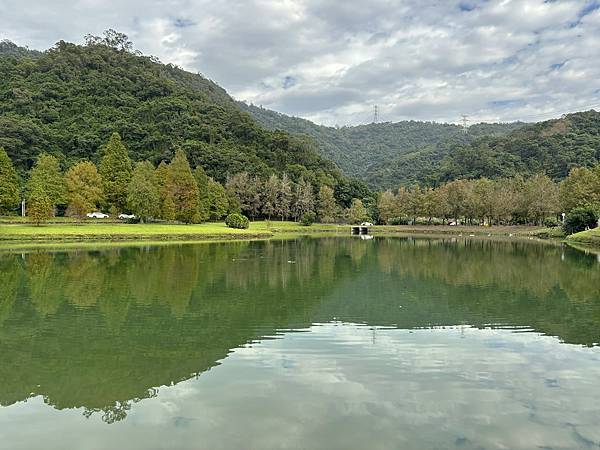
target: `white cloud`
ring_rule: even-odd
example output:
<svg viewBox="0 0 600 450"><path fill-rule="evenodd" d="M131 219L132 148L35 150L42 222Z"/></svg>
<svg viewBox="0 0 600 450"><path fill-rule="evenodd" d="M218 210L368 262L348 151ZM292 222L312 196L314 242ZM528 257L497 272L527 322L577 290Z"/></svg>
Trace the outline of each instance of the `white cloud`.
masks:
<svg viewBox="0 0 600 450"><path fill-rule="evenodd" d="M600 107L600 47L595 43L600 33L600 11L592 0L568 0L552 2L541 0L452 1L416 0L347 0L343 2L308 0L192 0L101 2L94 0L66 1L2 0L0 36L34 48L47 48L60 39L79 41L88 32L99 34L103 29L114 28L129 34L140 50L214 79L237 98L328 124L361 123L369 120L374 103L380 106L382 120L414 119L456 121L461 114L469 114L473 120L532 120L593 106Z"/></svg>

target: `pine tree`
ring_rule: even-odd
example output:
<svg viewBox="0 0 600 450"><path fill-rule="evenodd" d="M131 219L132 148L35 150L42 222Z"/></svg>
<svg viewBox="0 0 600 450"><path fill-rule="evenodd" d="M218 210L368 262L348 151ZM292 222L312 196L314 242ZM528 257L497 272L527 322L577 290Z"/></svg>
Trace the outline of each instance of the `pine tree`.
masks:
<svg viewBox="0 0 600 450"><path fill-rule="evenodd" d="M277 212L280 216L282 221L289 217L291 210L291 206L293 198L293 184L286 174L284 173L280 181L278 197L277 206Z"/></svg>
<svg viewBox="0 0 600 450"><path fill-rule="evenodd" d="M87 213L93 211L102 200L102 183L101 178L94 164L88 161L83 161L75 165L68 170L65 175L65 181L67 192L67 202L68 206L67 213L74 216L83 217Z"/></svg>
<svg viewBox="0 0 600 450"><path fill-rule="evenodd" d="M309 182L301 178L299 182L296 186L295 194L294 211L295 221L296 221L305 214L313 210L314 206L314 196L312 186Z"/></svg>
<svg viewBox="0 0 600 450"><path fill-rule="evenodd" d="M169 166L169 170L167 186L168 195L171 197L175 213L175 219L181 222L188 223L196 223L200 221L198 203L199 196L197 184L185 154L182 150L177 150L174 158Z"/></svg>
<svg viewBox="0 0 600 450"><path fill-rule="evenodd" d="M37 225L39 225L53 216L53 204L49 196L41 183L36 183L31 185L28 191L27 200L27 214L33 221Z"/></svg>
<svg viewBox="0 0 600 450"><path fill-rule="evenodd" d="M16 209L20 201L18 178L11 160L8 156L4 148L0 147L0 214L12 212Z"/></svg>
<svg viewBox="0 0 600 450"><path fill-rule="evenodd" d="M210 217L210 209L209 186L209 178L206 174L202 166L198 166L194 171L194 176L196 180L198 188L199 196L198 206L199 210L199 217L201 222L207 221Z"/></svg>
<svg viewBox="0 0 600 450"><path fill-rule="evenodd" d="M131 212L137 216L143 222L147 222L148 220L157 216L159 212L160 198L157 178L155 170L152 164L147 161L136 163L128 189L127 203Z"/></svg>
<svg viewBox="0 0 600 450"><path fill-rule="evenodd" d="M278 196L280 185L280 181L277 175L273 174L269 178L263 185L263 196L262 194L263 202L262 211L265 216L267 216L268 220L271 220L271 217L277 213Z"/></svg>
<svg viewBox="0 0 600 450"><path fill-rule="evenodd" d="M334 192L332 188L326 185L322 185L320 189L318 195L318 205L317 210L320 221L324 223L329 223L335 220L337 206L334 195Z"/></svg>
<svg viewBox="0 0 600 450"><path fill-rule="evenodd" d="M27 186L27 192L37 190L37 198L42 198L39 191L43 191L49 200L53 211L57 205L64 205L66 202L66 188L63 175L58 161L54 156L44 153L39 156L34 167L31 171L29 180Z"/></svg>
<svg viewBox="0 0 600 450"><path fill-rule="evenodd" d="M209 178L208 184L209 210L210 220L216 221L222 219L227 214L229 205L225 189L222 185L211 178Z"/></svg>
<svg viewBox="0 0 600 450"><path fill-rule="evenodd" d="M100 165L100 174L102 178L102 183L105 202L107 208L121 212L125 210L127 205L128 186L131 179L132 171L132 164L125 146L124 146L118 133L113 133L110 138L105 148L103 156Z"/></svg>

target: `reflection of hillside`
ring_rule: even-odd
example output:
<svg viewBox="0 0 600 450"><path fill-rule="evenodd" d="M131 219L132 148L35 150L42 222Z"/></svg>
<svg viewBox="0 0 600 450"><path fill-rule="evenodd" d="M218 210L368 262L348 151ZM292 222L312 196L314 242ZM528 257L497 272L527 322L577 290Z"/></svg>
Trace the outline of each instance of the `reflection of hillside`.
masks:
<svg viewBox="0 0 600 450"><path fill-rule="evenodd" d="M325 239L114 249L94 252L38 253L0 256L0 347L4 362L0 367L0 404L8 405L34 395L43 395L46 402L58 408L84 407L89 414L100 410L107 422L124 418L132 402L156 395L156 387L178 382L216 366L232 349L285 329L303 328L313 323L338 319L378 325L395 325L406 328L445 324L469 323L480 326L491 323L529 326L556 335L569 342L587 344L600 341L596 324L600 323L600 269L594 259L572 250L531 244L435 240L385 239L367 242L356 239Z"/></svg>
<svg viewBox="0 0 600 450"><path fill-rule="evenodd" d="M4 323L0 330L0 347L5 363L0 368L0 404L7 405L39 393L56 408L84 407L89 411L102 411L106 421L117 420L124 417L130 401L155 395L153 387L177 382L209 369L226 356L230 350L289 324L310 325L311 298L317 301L332 284L325 274L333 274L330 258L318 258L319 254L336 251L332 242L320 246L297 244L293 242L260 244L237 243L224 245L172 246L153 249L123 249L98 252L38 253L0 256L2 290L0 317Z"/></svg>
<svg viewBox="0 0 600 450"><path fill-rule="evenodd" d="M361 277L337 289L321 314L325 317L334 315L342 320L363 322L376 325L390 325L402 328L426 327L444 325L469 324L477 326L521 326L533 328L537 331L557 336L569 343L592 345L600 341L600 266L595 259L571 249L525 242L502 243L490 241L465 241L413 239L384 239L376 241L377 251L364 265L376 265L379 270L366 270Z"/></svg>

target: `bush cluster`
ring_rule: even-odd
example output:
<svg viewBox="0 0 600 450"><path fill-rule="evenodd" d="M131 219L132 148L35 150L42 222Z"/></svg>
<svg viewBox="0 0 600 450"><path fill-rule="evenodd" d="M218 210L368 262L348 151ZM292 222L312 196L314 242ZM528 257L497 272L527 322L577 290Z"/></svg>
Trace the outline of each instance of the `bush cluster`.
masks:
<svg viewBox="0 0 600 450"><path fill-rule="evenodd" d="M249 220L246 216L236 213L234 213L227 216L225 222L228 227L238 229L249 229Z"/></svg>
<svg viewBox="0 0 600 450"><path fill-rule="evenodd" d="M568 235L582 231L583 231L589 228L594 228L597 226L598 216L597 212L593 208L587 207L579 207L575 208L566 215L564 224L563 225L563 231Z"/></svg>
<svg viewBox="0 0 600 450"><path fill-rule="evenodd" d="M305 226L309 226L313 224L316 220L316 216L314 212L308 212L304 214L303 214L301 218L301 225Z"/></svg>
<svg viewBox="0 0 600 450"><path fill-rule="evenodd" d="M405 217L395 217L390 219L389 218L388 223L390 225L409 225L409 219Z"/></svg>

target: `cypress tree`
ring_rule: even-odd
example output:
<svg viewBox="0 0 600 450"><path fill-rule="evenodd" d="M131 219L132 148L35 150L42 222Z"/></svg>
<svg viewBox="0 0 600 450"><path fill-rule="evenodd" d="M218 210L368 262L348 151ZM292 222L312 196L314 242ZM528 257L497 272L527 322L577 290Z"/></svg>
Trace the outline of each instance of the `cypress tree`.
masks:
<svg viewBox="0 0 600 450"><path fill-rule="evenodd" d="M12 212L18 205L20 200L18 180L17 174L11 161L3 147L0 147L0 213Z"/></svg>
<svg viewBox="0 0 600 450"><path fill-rule="evenodd" d="M128 187L128 204L130 211L138 217L144 222L158 215L159 211L160 199L158 183L156 173L152 164L147 161L143 161L136 164L131 181Z"/></svg>
<svg viewBox="0 0 600 450"><path fill-rule="evenodd" d="M39 225L53 216L53 204L50 197L41 184L37 183L32 185L28 191L27 202L27 215L33 220L36 225Z"/></svg>
<svg viewBox="0 0 600 450"><path fill-rule="evenodd" d="M128 186L130 182L132 173L132 164L125 146L124 146L118 133L113 133L110 138L105 148L104 153L100 165L100 174L102 178L102 185L106 207L114 211L123 211L127 205Z"/></svg>
<svg viewBox="0 0 600 450"><path fill-rule="evenodd" d="M44 192L51 204L52 210L58 205L62 205L66 203L66 190L65 181L58 161L54 156L44 153L39 156L34 167L31 171L29 180L27 186L28 198L32 195L31 192L36 191L36 198L41 198L40 190Z"/></svg>
<svg viewBox="0 0 600 450"><path fill-rule="evenodd" d="M175 219L181 222L188 223L198 223L200 219L198 204L199 200L198 187L185 153L181 150L177 150L174 158L169 166L167 189L168 195L172 201L175 213Z"/></svg>
<svg viewBox="0 0 600 450"><path fill-rule="evenodd" d="M209 186L209 178L202 167L198 166L194 171L194 175L198 187L199 199L198 203L199 213L199 220L204 221L208 220L210 216L210 209Z"/></svg>
<svg viewBox="0 0 600 450"><path fill-rule="evenodd" d="M225 188L219 183L211 178L208 179L208 191L210 210L209 209L210 216L210 220L216 221L221 219L228 213L229 204Z"/></svg>
<svg viewBox="0 0 600 450"><path fill-rule="evenodd" d="M102 201L102 182L99 174L94 164L88 161L83 161L70 168L65 175L65 181L67 193L68 214L82 217L87 213L95 209L98 204Z"/></svg>

